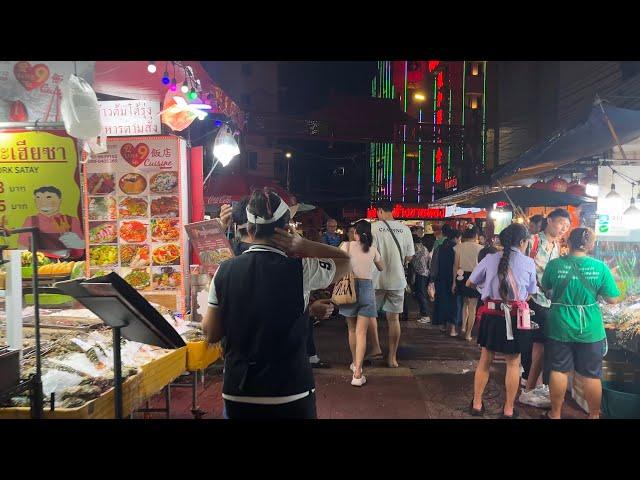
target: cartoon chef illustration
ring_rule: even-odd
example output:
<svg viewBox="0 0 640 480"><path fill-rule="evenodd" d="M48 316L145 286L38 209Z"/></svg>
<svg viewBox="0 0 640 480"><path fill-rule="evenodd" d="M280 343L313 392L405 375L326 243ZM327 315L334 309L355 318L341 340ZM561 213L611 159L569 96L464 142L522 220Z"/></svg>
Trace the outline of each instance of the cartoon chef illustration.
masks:
<svg viewBox="0 0 640 480"><path fill-rule="evenodd" d="M62 200L62 192L54 186L43 186L34 190L34 199L38 214L26 218L23 227L39 227L38 244L38 250L50 257L59 258L80 258L84 255L85 242L79 218L59 213ZM30 245L30 239L28 234L21 234L19 238L19 245L28 249Z"/></svg>

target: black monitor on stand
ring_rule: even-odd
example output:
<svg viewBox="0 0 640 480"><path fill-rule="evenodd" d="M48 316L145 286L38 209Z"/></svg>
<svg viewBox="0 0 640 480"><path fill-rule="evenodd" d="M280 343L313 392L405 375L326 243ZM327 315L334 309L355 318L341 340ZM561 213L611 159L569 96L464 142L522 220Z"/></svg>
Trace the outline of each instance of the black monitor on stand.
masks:
<svg viewBox="0 0 640 480"><path fill-rule="evenodd" d="M116 273L112 271L109 275L58 282L54 286L66 294L75 298L95 314L108 326L113 329L114 367L115 405L116 418L123 418L122 385L121 338L137 342L156 346L167 349L175 349L187 345L177 332L167 321L143 296Z"/></svg>

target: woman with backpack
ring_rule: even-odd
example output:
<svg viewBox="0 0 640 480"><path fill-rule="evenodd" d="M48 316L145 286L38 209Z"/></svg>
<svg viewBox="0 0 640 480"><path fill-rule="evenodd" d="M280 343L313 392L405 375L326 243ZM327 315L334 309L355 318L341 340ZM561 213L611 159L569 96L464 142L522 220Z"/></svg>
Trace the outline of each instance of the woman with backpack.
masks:
<svg viewBox="0 0 640 480"><path fill-rule="evenodd" d="M549 261L541 281L541 285L551 302L545 334L547 338L546 349L546 362L550 363L550 385L551 411L547 413L547 418L556 419L561 418L561 410L566 392L569 372L574 371L583 377L584 393L589 409L589 419L599 419L602 390L601 381L602 361L607 349L605 331L600 308L597 302L598 296L602 296L606 302L612 304L617 303L620 293L612 275L606 264L589 256L595 244L595 234L588 228L576 228L570 234L568 239L570 255Z"/></svg>

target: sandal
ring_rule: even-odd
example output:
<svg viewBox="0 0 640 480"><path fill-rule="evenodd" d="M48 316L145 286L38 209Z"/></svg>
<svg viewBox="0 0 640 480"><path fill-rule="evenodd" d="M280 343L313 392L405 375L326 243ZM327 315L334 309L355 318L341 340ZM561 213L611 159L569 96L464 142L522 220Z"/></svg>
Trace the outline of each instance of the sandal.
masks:
<svg viewBox="0 0 640 480"><path fill-rule="evenodd" d="M484 416L485 410L485 405L483 401L481 405L482 405L480 410L474 408L473 405L473 400L472 398L469 408L469 412L471 416L481 417Z"/></svg>
<svg viewBox="0 0 640 480"><path fill-rule="evenodd" d="M505 415L507 414L502 413L500 417L502 419L517 419L519 416L518 410L514 408L513 413L511 416Z"/></svg>

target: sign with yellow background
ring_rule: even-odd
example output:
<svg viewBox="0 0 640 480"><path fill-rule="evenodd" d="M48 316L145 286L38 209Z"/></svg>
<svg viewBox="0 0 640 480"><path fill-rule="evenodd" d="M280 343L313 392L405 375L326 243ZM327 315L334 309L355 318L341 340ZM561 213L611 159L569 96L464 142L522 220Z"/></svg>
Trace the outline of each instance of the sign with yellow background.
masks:
<svg viewBox="0 0 640 480"><path fill-rule="evenodd" d="M64 255L64 251L74 256L74 251L81 253L81 244L84 240L79 216L81 199L78 172L78 159L75 141L63 132L22 132L0 132L0 216L4 216L9 229L36 225L40 229L39 244L41 250ZM11 248L26 248L28 244L28 236L10 236L9 243Z"/></svg>

